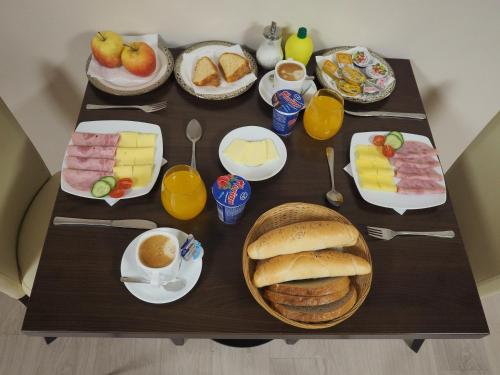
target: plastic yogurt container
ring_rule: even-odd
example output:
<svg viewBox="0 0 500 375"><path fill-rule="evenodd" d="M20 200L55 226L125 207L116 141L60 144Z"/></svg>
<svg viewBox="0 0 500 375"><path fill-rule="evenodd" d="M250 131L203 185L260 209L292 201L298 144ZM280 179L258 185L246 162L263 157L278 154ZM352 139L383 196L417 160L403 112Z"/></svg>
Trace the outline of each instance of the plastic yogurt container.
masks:
<svg viewBox="0 0 500 375"><path fill-rule="evenodd" d="M250 197L251 193L250 183L240 176L229 174L227 175L219 176L212 186L212 194L217 204L218 217L224 224L235 224L242 215L245 207Z"/></svg>
<svg viewBox="0 0 500 375"><path fill-rule="evenodd" d="M287 136L291 133L296 122L300 111L304 108L304 100L301 94L292 90L279 90L272 96L273 116L272 128L279 136Z"/></svg>

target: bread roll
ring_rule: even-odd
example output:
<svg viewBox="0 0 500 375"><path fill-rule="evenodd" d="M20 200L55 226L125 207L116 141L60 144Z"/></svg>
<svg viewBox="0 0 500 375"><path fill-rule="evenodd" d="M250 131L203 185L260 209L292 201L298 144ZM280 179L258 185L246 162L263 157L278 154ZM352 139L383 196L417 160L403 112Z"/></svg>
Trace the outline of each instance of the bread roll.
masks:
<svg viewBox="0 0 500 375"><path fill-rule="evenodd" d="M255 259L265 259L280 255L337 247L352 246L356 244L359 235L357 229L350 225L334 221L308 221L287 225L270 231L264 234L248 246L247 251L250 258Z"/></svg>
<svg viewBox="0 0 500 375"><path fill-rule="evenodd" d="M271 302L293 306L317 306L332 303L344 297L349 291L349 284L347 284L347 287L343 290L334 293L317 296L298 296L275 292L269 289L265 288L263 294L265 298Z"/></svg>
<svg viewBox="0 0 500 375"><path fill-rule="evenodd" d="M328 249L319 251L311 251L277 256L270 259L262 260L257 263L253 278L254 285L259 288L273 284L286 282L287 281L326 277L348 276L369 274L371 271L371 265L363 258L347 253L339 252L335 250Z"/></svg>
<svg viewBox="0 0 500 375"><path fill-rule="evenodd" d="M349 290L350 281L349 277L344 276L342 277L335 277L311 279L291 281L283 283L273 284L265 288L274 292L296 296L320 296L337 293Z"/></svg>

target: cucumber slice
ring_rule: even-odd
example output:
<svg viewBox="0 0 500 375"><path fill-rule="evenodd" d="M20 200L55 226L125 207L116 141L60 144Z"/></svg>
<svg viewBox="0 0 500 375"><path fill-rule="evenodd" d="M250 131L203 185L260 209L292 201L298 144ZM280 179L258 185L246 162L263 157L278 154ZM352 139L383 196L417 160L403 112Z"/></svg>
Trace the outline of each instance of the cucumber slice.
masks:
<svg viewBox="0 0 500 375"><path fill-rule="evenodd" d="M403 143L404 143L404 138L402 134L403 133L401 133L397 131L392 131L388 133L391 134L398 136Z"/></svg>
<svg viewBox="0 0 500 375"><path fill-rule="evenodd" d="M94 197L99 198L103 197L107 195L108 195L111 190L111 186L106 182L102 180L97 180L99 181L95 182L91 190L91 193Z"/></svg>
<svg viewBox="0 0 500 375"><path fill-rule="evenodd" d="M105 182L109 184L112 190L116 185L116 179L112 176L105 176L100 179L100 180Z"/></svg>
<svg viewBox="0 0 500 375"><path fill-rule="evenodd" d="M386 136L385 142L384 144L386 145L390 145L394 150L398 150L403 144L403 142L399 137L391 133Z"/></svg>

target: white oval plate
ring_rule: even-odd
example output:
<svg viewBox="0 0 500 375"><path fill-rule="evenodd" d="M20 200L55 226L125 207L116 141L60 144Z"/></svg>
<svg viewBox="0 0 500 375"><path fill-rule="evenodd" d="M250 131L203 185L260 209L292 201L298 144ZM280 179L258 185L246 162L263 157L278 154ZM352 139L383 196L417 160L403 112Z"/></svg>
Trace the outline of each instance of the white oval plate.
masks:
<svg viewBox="0 0 500 375"><path fill-rule="evenodd" d="M186 280L186 285L183 289L174 292L168 291L160 286L153 286L148 284L136 283L124 283L125 287L137 298L148 303L161 304L172 302L181 298L194 288L200 276L202 268L202 259L183 261L178 275ZM158 228L144 232L133 240L127 247L122 257L120 270L121 276L138 277L149 277L143 269L137 265L135 253L136 246L138 245L140 237L147 233L152 231L159 232L165 232L173 235L177 237L179 244L183 244L187 238L187 234L174 228Z"/></svg>
<svg viewBox="0 0 500 375"><path fill-rule="evenodd" d="M363 199L368 202L375 205L395 209L422 209L441 205L446 202L446 191L441 194L432 194L412 195L378 191L360 188L359 177L355 161L355 149L357 145L367 145L371 144L371 138L376 135L387 134L387 131L376 131L370 132L356 133L352 136L350 150L350 157L352 174L359 192ZM434 148L428 137L409 133L402 133L405 141L420 141ZM444 174L440 165L435 170L442 175ZM446 187L444 179L438 183Z"/></svg>
<svg viewBox="0 0 500 375"><path fill-rule="evenodd" d="M277 174L285 165L287 157L287 152L286 147L281 138L272 131L266 128L258 126L244 126L233 130L227 134L220 143L219 148L219 159L226 170L231 174L240 176L249 181L260 181L268 179ZM272 140L276 148L278 155L278 159L272 161L259 166L251 167L245 166L234 162L225 156L223 152L233 140L237 138L250 141L254 141L268 139Z"/></svg>
<svg viewBox="0 0 500 375"><path fill-rule="evenodd" d="M270 77L274 74L274 70L271 70L262 77L259 82L259 93L261 97L268 105L272 106L273 82ZM305 106L307 106L311 99L317 91L317 87L314 81L304 81L304 88L310 85L304 93L302 94L304 98Z"/></svg>

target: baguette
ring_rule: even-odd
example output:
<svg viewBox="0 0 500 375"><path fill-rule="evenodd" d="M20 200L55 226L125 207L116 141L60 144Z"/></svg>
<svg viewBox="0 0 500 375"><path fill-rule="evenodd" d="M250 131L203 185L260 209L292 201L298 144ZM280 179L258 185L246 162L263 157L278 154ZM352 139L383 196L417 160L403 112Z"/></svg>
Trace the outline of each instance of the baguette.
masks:
<svg viewBox="0 0 500 375"><path fill-rule="evenodd" d="M336 247L352 246L356 244L359 234L356 228L350 225L334 221L311 221L295 223L274 229L262 235L255 241L249 245L247 251L250 258L255 259L265 259L280 255L297 253L304 251L317 250Z"/></svg>
<svg viewBox="0 0 500 375"><path fill-rule="evenodd" d="M276 303L294 306L317 306L332 303L338 300L343 298L349 291L349 284L347 284L347 287L334 293L317 296L297 296L275 292L267 288L265 289L263 294L266 299L274 303Z"/></svg>
<svg viewBox="0 0 500 375"><path fill-rule="evenodd" d="M349 292L341 299L332 303L324 305L311 307L293 306L276 303L272 303L272 306L280 313L287 318L298 321L311 323L328 321L342 316L351 310L351 309L355 304L357 300L357 293L355 288L352 285Z"/></svg>
<svg viewBox="0 0 500 375"><path fill-rule="evenodd" d="M345 276L341 277L336 277L312 279L300 280L281 283L271 285L266 288L267 289L274 292L296 296L321 296L329 294L338 293L342 291L346 291L349 289L350 281L349 277Z"/></svg>
<svg viewBox="0 0 500 375"><path fill-rule="evenodd" d="M318 251L310 251L293 254L282 255L257 262L256 269L253 276L253 283L258 288L278 283L294 280L299 280L315 278L345 276L362 275L371 273L371 265L363 258L347 253L340 252L330 249Z"/></svg>

